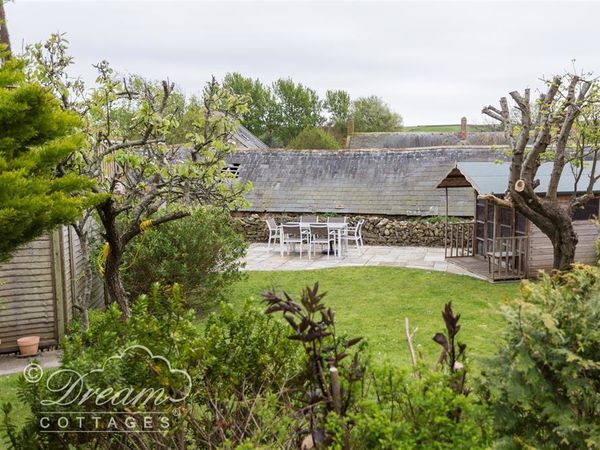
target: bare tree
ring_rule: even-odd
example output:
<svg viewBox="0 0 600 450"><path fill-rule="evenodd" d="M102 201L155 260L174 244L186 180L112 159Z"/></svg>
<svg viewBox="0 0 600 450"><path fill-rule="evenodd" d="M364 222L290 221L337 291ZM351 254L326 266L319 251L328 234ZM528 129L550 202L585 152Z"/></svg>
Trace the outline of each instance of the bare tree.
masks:
<svg viewBox="0 0 600 450"><path fill-rule="evenodd" d="M575 210L584 206L593 198L593 185L600 177L595 174L599 147L597 138L598 128L593 119L597 112L598 82L584 79L580 75L568 74L563 76L556 76L547 83L547 89L533 105L530 99L530 90L526 88L523 94L514 91L509 94L515 105L511 108L506 97L500 98L500 109L488 105L481 112L502 123L512 154L507 191L503 198L491 195L484 196L498 205L514 208L538 227L550 240L553 246L553 268L560 270L568 270L573 262L578 238L573 226L572 218ZM559 201L558 190L560 179L567 167L573 170L575 181L572 193L566 202ZM552 170L544 196L534 192L540 183L536 172L544 161L552 162Z"/></svg>

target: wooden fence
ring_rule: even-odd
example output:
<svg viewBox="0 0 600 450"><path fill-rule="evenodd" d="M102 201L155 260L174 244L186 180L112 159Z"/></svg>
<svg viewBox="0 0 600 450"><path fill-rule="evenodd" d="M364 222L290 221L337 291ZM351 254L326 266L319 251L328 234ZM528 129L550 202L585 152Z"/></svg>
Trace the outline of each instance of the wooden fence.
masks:
<svg viewBox="0 0 600 450"><path fill-rule="evenodd" d="M66 331L69 322L73 317L73 301L80 293L83 286L83 271L86 263L82 257L77 236L69 227L60 227L51 233L27 244L15 253L12 259L0 266L0 353L14 352L18 349L16 341L21 336L40 335L40 348L56 346ZM104 290L101 280L95 277L92 287L92 307L100 307L104 305Z"/></svg>
<svg viewBox="0 0 600 450"><path fill-rule="evenodd" d="M445 253L445 258L452 258L472 256L474 255L474 250L473 246L474 238L474 221L467 222L447 223L446 226Z"/></svg>

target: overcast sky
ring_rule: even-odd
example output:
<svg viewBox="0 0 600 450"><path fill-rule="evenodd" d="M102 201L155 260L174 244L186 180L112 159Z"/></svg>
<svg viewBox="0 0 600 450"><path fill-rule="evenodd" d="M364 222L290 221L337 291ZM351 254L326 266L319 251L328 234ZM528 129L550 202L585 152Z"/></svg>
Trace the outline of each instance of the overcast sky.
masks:
<svg viewBox="0 0 600 450"><path fill-rule="evenodd" d="M480 111L484 104L494 103L510 90L541 86L538 78L571 69L575 58L577 68L600 74L600 3L552 2L373 2L310 2L105 1L50 1L17 0L6 5L7 20L13 46L17 51L25 44L43 40L55 31L66 32L76 64L73 71L89 82L94 78L93 63L106 59L120 72L137 73L156 79L168 77L188 93L199 92L212 74L219 78L232 70L269 82L281 77L290 77L323 93L328 89L346 89L353 98L373 94L381 97L403 116L407 125L458 123L463 115L472 123L487 123Z"/></svg>

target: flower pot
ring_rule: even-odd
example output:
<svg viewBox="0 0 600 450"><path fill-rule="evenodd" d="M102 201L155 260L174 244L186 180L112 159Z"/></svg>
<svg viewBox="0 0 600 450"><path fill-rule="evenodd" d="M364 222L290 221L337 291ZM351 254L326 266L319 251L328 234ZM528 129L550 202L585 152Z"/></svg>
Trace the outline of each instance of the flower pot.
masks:
<svg viewBox="0 0 600 450"><path fill-rule="evenodd" d="M21 356L33 356L37 355L40 340L40 336L29 336L25 337L17 339L17 344L18 344Z"/></svg>

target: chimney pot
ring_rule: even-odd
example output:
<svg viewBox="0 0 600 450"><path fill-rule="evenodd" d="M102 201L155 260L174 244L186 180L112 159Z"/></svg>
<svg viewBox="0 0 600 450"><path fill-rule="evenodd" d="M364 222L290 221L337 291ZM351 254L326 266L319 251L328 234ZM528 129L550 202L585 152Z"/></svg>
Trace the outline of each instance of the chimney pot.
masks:
<svg viewBox="0 0 600 450"><path fill-rule="evenodd" d="M467 138L467 119L466 117L462 117L461 120L460 133L459 137L461 141L465 141Z"/></svg>

